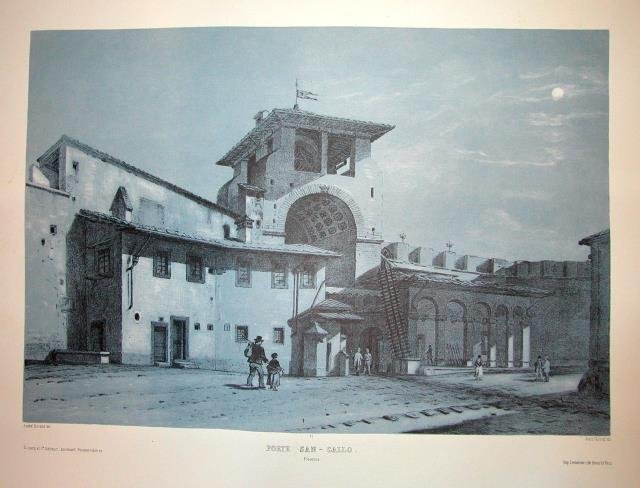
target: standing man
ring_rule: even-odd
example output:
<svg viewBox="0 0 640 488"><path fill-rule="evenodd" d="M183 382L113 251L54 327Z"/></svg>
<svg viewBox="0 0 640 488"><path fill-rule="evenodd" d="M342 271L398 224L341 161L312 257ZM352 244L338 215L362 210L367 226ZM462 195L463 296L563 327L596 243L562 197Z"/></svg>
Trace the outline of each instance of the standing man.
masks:
<svg viewBox="0 0 640 488"><path fill-rule="evenodd" d="M356 373L356 375L359 375L360 369L362 365L363 356L359 347L358 347L356 352L354 355L354 366Z"/></svg>
<svg viewBox="0 0 640 488"><path fill-rule="evenodd" d="M261 336L257 336L252 344L250 344L251 350L248 360L250 371L247 380L247 386L253 387L253 379L257 371L259 381L259 388L265 389L263 363L268 363L264 349L262 346L263 340Z"/></svg>
<svg viewBox="0 0 640 488"><path fill-rule="evenodd" d="M544 381L547 382L549 381L550 369L550 362L548 356L545 356L545 360L543 364L543 371Z"/></svg>
<svg viewBox="0 0 640 488"><path fill-rule="evenodd" d="M433 366L433 353L432 346L430 343L426 352L426 359L427 363L429 366Z"/></svg>
<svg viewBox="0 0 640 488"><path fill-rule="evenodd" d="M478 355L476 360L474 363L475 369L474 376L477 381L481 380L483 376L483 365L482 356Z"/></svg>
<svg viewBox="0 0 640 488"><path fill-rule="evenodd" d="M366 348L364 356L365 370L366 375L371 375L371 367L373 358L368 348Z"/></svg>
<svg viewBox="0 0 640 488"><path fill-rule="evenodd" d="M542 370L543 366L542 357L539 355L536 360L534 364L535 376L535 381L538 381L538 379L543 380Z"/></svg>

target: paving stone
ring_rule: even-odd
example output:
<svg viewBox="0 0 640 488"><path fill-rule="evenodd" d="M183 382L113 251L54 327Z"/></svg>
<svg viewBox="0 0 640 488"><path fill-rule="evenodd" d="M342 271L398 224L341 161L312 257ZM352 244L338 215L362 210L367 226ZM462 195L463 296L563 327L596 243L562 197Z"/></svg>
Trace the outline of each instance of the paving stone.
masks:
<svg viewBox="0 0 640 488"><path fill-rule="evenodd" d="M372 424L376 422L372 419L364 419L363 417L362 422L363 422L367 424Z"/></svg>
<svg viewBox="0 0 640 488"><path fill-rule="evenodd" d="M451 412L446 408L437 408L436 410L441 413L447 415Z"/></svg>
<svg viewBox="0 0 640 488"><path fill-rule="evenodd" d="M345 424L343 425L350 427L352 427L353 426L355 422L351 421L347 421L342 423Z"/></svg>
<svg viewBox="0 0 640 488"><path fill-rule="evenodd" d="M407 413L405 413L405 416L411 418L416 419L420 417L419 414L411 412Z"/></svg>
<svg viewBox="0 0 640 488"><path fill-rule="evenodd" d="M431 410L422 410L421 413L426 416L430 417L435 415L435 412Z"/></svg>
<svg viewBox="0 0 640 488"><path fill-rule="evenodd" d="M385 415L381 418L391 421L397 421L398 419L399 418L393 415Z"/></svg>
<svg viewBox="0 0 640 488"><path fill-rule="evenodd" d="M457 413L461 413L463 412L462 408L457 407L453 406L451 407L449 407L449 409Z"/></svg>

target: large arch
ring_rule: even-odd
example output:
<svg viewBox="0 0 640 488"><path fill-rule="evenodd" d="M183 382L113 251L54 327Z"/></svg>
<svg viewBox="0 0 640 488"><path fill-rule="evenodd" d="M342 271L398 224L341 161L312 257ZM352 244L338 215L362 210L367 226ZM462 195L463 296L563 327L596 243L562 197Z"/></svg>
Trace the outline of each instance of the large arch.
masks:
<svg viewBox="0 0 640 488"><path fill-rule="evenodd" d="M411 306L411 310L410 319L415 321L415 325L411 329L415 328L415 342L412 346L412 352L416 357L433 362L436 344L436 319L438 315L437 303L433 298L425 296L421 296L413 299ZM431 354L427 352L431 346Z"/></svg>
<svg viewBox="0 0 640 488"><path fill-rule="evenodd" d="M453 366L466 366L469 354L467 348L467 312L465 304L456 300L452 300L447 303L445 321L443 329L444 357L446 365Z"/></svg>
<svg viewBox="0 0 640 488"><path fill-rule="evenodd" d="M524 345L524 339L523 335L524 323L524 312L521 306L515 306L512 311L512 317L511 332L513 336L513 347L514 351L513 356L513 366L518 367L523 367Z"/></svg>
<svg viewBox="0 0 640 488"><path fill-rule="evenodd" d="M357 238L364 238L366 234L365 219L360 207L350 193L340 187L313 182L304 185L295 189L285 196L278 205L273 231L277 233L285 233L286 222L291 207L299 200L304 197L315 194L328 195L335 197L342 201L349 209L354 220L357 233Z"/></svg>
<svg viewBox="0 0 640 488"><path fill-rule="evenodd" d="M491 326L491 308L487 303L481 302L475 302L471 308L471 323L473 324L468 339L471 356L474 360L478 355L482 356L484 362L489 361Z"/></svg>
<svg viewBox="0 0 640 488"><path fill-rule="evenodd" d="M495 333L491 335L492 349L491 354L492 364L501 367L508 367L508 328L509 313L507 307L503 305L499 305L496 309L495 316ZM495 355L493 349L495 346Z"/></svg>
<svg viewBox="0 0 640 488"><path fill-rule="evenodd" d="M356 261L356 249L357 231L355 219L348 205L341 199L328 193L312 193L299 198L290 206L285 223L285 241L288 245L297 243L308 244L339 253L341 257L330 259L326 266L325 278L327 286L351 286L355 283Z"/></svg>

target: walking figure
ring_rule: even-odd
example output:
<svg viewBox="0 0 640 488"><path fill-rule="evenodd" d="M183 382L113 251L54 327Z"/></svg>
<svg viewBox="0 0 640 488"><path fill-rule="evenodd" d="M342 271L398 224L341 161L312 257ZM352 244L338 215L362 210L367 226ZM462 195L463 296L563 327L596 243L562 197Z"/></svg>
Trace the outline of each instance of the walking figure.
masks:
<svg viewBox="0 0 640 488"><path fill-rule="evenodd" d="M545 356L545 360L543 364L542 370L543 370L544 381L547 382L549 381L550 369L550 362L548 356Z"/></svg>
<svg viewBox="0 0 640 488"><path fill-rule="evenodd" d="M253 387L253 379L256 373L258 374L259 384L259 388L265 389L263 363L268 363L262 344L263 340L261 336L257 336L253 343L248 343L247 350L250 346L250 351L244 354L248 356L248 360L250 371L249 375L247 378L247 386Z"/></svg>
<svg viewBox="0 0 640 488"><path fill-rule="evenodd" d="M427 363L429 366L433 366L433 354L432 345L430 344L426 352L426 359Z"/></svg>
<svg viewBox="0 0 640 488"><path fill-rule="evenodd" d="M367 375L371 375L371 367L373 358L368 348L366 348L364 356L365 372Z"/></svg>
<svg viewBox="0 0 640 488"><path fill-rule="evenodd" d="M362 364L363 356L359 347L357 350L355 354L354 355L354 368L356 372L356 375L359 375Z"/></svg>
<svg viewBox="0 0 640 488"><path fill-rule="evenodd" d="M483 373L483 363L481 355L478 355L476 360L474 363L475 368L474 375L476 381L478 381L482 379Z"/></svg>
<svg viewBox="0 0 640 488"><path fill-rule="evenodd" d="M278 353L274 353L270 355L272 359L269 362L267 366L268 378L267 384L269 385L271 390L277 391L278 387L280 384L280 377L283 371L278 360L277 361Z"/></svg>
<svg viewBox="0 0 640 488"><path fill-rule="evenodd" d="M542 357L539 355L536 360L534 364L535 377L535 381L539 381L537 380L543 381L543 370L542 372L543 366Z"/></svg>

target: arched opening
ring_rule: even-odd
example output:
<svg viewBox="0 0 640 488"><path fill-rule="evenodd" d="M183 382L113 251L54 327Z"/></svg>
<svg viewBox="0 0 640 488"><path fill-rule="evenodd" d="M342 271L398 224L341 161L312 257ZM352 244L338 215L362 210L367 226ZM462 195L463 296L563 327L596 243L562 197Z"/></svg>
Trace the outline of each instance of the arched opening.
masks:
<svg viewBox="0 0 640 488"><path fill-rule="evenodd" d="M514 350L513 365L516 367L522 367L523 359L523 346L524 342L523 337L523 328L524 316L523 309L517 305L513 310L512 321L513 348Z"/></svg>
<svg viewBox="0 0 640 488"><path fill-rule="evenodd" d="M446 321L444 328L444 340L445 348L444 352L445 364L449 366L463 366L467 364L466 338L467 332L466 321L467 323L466 309L462 303L454 301L447 303Z"/></svg>
<svg viewBox="0 0 640 488"><path fill-rule="evenodd" d="M345 202L330 194L317 193L305 196L295 201L288 211L285 224L285 242L289 244L304 243L339 253L342 257L330 259L327 263L325 277L326 285L341 287L353 285L355 281L356 243L357 232L354 216Z"/></svg>
<svg viewBox="0 0 640 488"><path fill-rule="evenodd" d="M492 334L492 340L494 343L496 349L495 362L498 367L508 367L508 311L506 307L500 304L496 310L495 334Z"/></svg>
<svg viewBox="0 0 640 488"><path fill-rule="evenodd" d="M476 303L472 309L472 316L473 326L469 343L470 353L473 360L480 354L484 363L488 365L490 357L491 309L486 303Z"/></svg>
<svg viewBox="0 0 640 488"><path fill-rule="evenodd" d="M380 366L382 360L383 344L383 338L382 331L377 327L369 327L364 329L361 335L362 351L363 355L368 348L372 356L372 367L371 365L372 372L377 372L381 370Z"/></svg>
<svg viewBox="0 0 640 488"><path fill-rule="evenodd" d="M437 310L435 302L431 298L425 297L420 297L413 303L413 310L416 322L415 327L416 340L412 347L414 356L432 365L435 357L436 333L436 322Z"/></svg>

